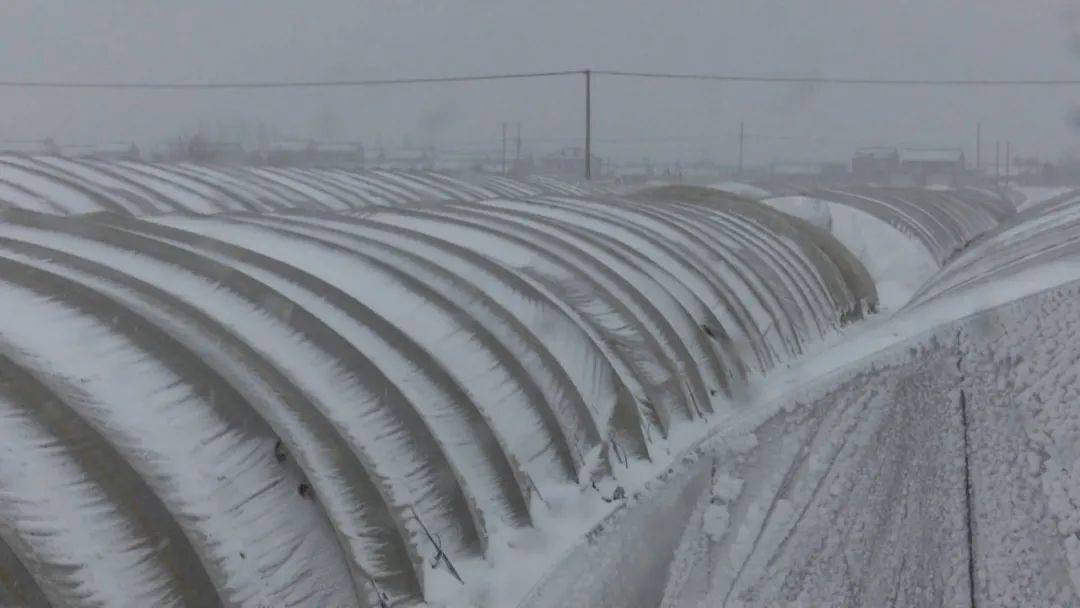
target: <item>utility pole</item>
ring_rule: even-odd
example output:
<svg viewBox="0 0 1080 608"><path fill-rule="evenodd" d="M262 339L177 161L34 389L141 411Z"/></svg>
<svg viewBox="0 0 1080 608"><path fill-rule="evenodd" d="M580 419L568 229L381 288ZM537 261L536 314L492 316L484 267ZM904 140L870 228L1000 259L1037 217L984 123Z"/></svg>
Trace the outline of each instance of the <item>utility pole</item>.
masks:
<svg viewBox="0 0 1080 608"><path fill-rule="evenodd" d="M740 120L739 134L738 155L737 172L737 176L741 176L743 171L744 153L744 122Z"/></svg>
<svg viewBox="0 0 1080 608"><path fill-rule="evenodd" d="M585 82L585 160L585 181L591 180L592 175L591 164L591 70L584 70Z"/></svg>
<svg viewBox="0 0 1080 608"><path fill-rule="evenodd" d="M981 171L981 121L977 122L976 145L976 172Z"/></svg>
<svg viewBox="0 0 1080 608"><path fill-rule="evenodd" d="M1011 182L1011 141L1006 141L1005 166L1005 181L1007 188Z"/></svg>
<svg viewBox="0 0 1080 608"><path fill-rule="evenodd" d="M998 188L1001 184L1000 158L1000 154L1001 150L1000 141L997 141L995 147L995 181Z"/></svg>
<svg viewBox="0 0 1080 608"><path fill-rule="evenodd" d="M521 133L522 123L518 121L516 125L515 160L516 163L520 163L521 158L522 142L522 137Z"/></svg>
<svg viewBox="0 0 1080 608"><path fill-rule="evenodd" d="M504 121L501 123L502 135L501 162L501 169L504 176L507 172L507 131L508 123Z"/></svg>

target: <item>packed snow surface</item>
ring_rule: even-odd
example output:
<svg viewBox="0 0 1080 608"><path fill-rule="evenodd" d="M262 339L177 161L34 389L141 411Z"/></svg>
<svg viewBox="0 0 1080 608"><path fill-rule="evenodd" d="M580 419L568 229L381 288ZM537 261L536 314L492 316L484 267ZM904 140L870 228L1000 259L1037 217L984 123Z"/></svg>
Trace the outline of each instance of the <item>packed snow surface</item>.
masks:
<svg viewBox="0 0 1080 608"><path fill-rule="evenodd" d="M974 311L970 302L935 303L881 326L896 338L892 346L874 352L883 337L871 330L841 348L864 350L858 359L838 353L834 371L795 380L796 390L758 411L758 422L731 425L752 431L752 446L734 429L704 450L714 461L711 491L702 493L667 576L663 606L749 606L778 604L847 606L888 605L1070 606L1080 602L1080 564L1076 555L1080 518L1080 457L1074 449L1080 439L1080 412L1074 407L1080 286L1075 267L1071 283L918 332L944 317ZM1037 287L1015 284L1013 297Z"/></svg>

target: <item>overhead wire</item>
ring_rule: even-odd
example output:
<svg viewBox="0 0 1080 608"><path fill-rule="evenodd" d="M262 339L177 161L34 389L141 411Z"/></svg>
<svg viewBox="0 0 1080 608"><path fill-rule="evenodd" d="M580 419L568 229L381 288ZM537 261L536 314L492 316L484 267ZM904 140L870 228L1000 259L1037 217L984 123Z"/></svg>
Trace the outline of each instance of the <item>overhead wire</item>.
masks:
<svg viewBox="0 0 1080 608"><path fill-rule="evenodd" d="M777 76L646 72L607 70L600 70L591 72L598 75L658 79L703 80L712 81L757 83L793 84L850 85L917 86L1080 86L1080 79L902 79L856 78L809 76Z"/></svg>
<svg viewBox="0 0 1080 608"><path fill-rule="evenodd" d="M0 80L0 88L57 89L103 89L185 90L337 88L442 83L454 83L545 78L587 74L612 77L776 84L966 87L1063 87L1080 86L1080 79L927 79L923 78L899 79L811 76L780 76L733 74L717 74L576 69L538 72L524 72L409 78L284 81L186 82L118 82L15 80Z"/></svg>
<svg viewBox="0 0 1080 608"><path fill-rule="evenodd" d="M512 73L391 79L338 80L316 81L266 81L199 83L187 82L116 82L9 80L0 81L0 87L13 88L101 89L151 89L166 90L189 89L272 89L295 88L337 88L434 83L447 83L539 78L584 74L584 70L567 70L565 71Z"/></svg>

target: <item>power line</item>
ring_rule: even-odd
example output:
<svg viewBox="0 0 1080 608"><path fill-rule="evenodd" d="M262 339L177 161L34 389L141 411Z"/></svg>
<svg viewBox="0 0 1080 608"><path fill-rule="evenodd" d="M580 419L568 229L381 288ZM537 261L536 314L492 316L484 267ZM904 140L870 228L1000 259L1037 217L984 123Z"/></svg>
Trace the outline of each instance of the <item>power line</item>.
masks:
<svg viewBox="0 0 1080 608"><path fill-rule="evenodd" d="M984 87L1018 86L1029 87L1061 87L1080 86L1080 79L892 79L800 76L775 76L598 70L560 70L562 71L527 72L412 78L311 81L264 81L201 83L187 82L110 82L11 80L0 81L1 88L64 89L220 90L227 89L274 89L341 88L439 83L452 83L528 79L590 74L611 77L777 84L911 86Z"/></svg>
<svg viewBox="0 0 1080 608"><path fill-rule="evenodd" d="M738 130L711 134L690 134L649 137L651 136L593 138L594 143L609 144L668 143L687 143L737 140L739 136ZM743 136L746 140L805 141L810 142L870 145L876 140L863 137L838 137L834 135L814 135L778 134L744 131ZM533 137L529 141L545 143L555 143L581 141L581 135L563 135L565 136ZM917 131L901 136L882 136L875 139L892 140L913 135L939 136L941 131ZM907 147L918 147L914 142ZM470 143L483 143L481 142L466 142Z"/></svg>
<svg viewBox="0 0 1080 608"><path fill-rule="evenodd" d="M800 141L865 146L873 145L877 140L886 140L893 141L901 138L915 136L940 136L941 131L921 130L913 131L900 135L884 135L875 138L859 137L846 137L827 134L786 134L745 131L744 136L747 141L757 140L780 141ZM616 145L650 143L683 143L729 141L737 140L740 135L736 130L706 134L678 134L663 136L638 136L593 138L593 144ZM538 136L530 137L528 141L532 143L560 144L578 142L582 141L582 135L566 134L562 135ZM450 139L445 141L454 145L488 146L491 141L484 139ZM911 140L905 143L896 144L900 147L919 147L923 145L916 140ZM498 158L500 152L486 149Z"/></svg>
<svg viewBox="0 0 1080 608"><path fill-rule="evenodd" d="M766 76L648 72L640 72L605 70L599 70L592 73L599 75L641 78L736 82L756 83L848 85L955 86L1080 86L1080 79L954 79L890 79L789 76Z"/></svg>
<svg viewBox="0 0 1080 608"><path fill-rule="evenodd" d="M163 90L192 89L272 89L299 88L341 88L371 86L466 82L542 78L583 74L584 70L567 70L565 71L512 73L416 78L351 80L309 81L220 82L214 83L144 82L78 82L56 81L0 81L0 87L13 88L90 89L140 89Z"/></svg>

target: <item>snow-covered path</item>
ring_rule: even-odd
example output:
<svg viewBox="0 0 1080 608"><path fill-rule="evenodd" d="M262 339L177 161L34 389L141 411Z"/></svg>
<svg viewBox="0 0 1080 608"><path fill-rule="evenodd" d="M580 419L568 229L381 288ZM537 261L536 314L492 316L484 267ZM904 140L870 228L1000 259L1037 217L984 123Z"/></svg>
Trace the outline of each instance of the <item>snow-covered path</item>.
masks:
<svg viewBox="0 0 1080 608"><path fill-rule="evenodd" d="M775 413L753 431L752 441L737 434L717 441L710 454L716 463L711 492L702 496L690 519L666 582L665 606L834 605L968 606L973 596L978 606L1075 605L1080 599L1080 413L1076 406L1080 355L1080 285L1072 283L944 325L883 350L794 397L781 398L773 407Z"/></svg>
<svg viewBox="0 0 1080 608"><path fill-rule="evenodd" d="M718 448L712 491L692 518L683 550L694 554L693 565L673 578L667 604L677 606L758 604L773 600L800 600L813 605L882 605L897 600L901 589L910 594L904 605L959 605L963 586L952 584L965 560L962 443L958 413L949 394L956 375L949 368L956 354L949 346L918 350L896 362L884 362L856 372L814 400L792 402L756 431L757 445L749 450ZM905 586L905 576L919 583Z"/></svg>

